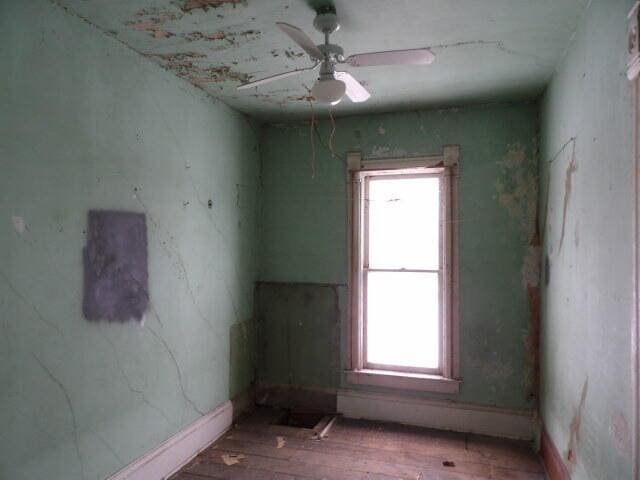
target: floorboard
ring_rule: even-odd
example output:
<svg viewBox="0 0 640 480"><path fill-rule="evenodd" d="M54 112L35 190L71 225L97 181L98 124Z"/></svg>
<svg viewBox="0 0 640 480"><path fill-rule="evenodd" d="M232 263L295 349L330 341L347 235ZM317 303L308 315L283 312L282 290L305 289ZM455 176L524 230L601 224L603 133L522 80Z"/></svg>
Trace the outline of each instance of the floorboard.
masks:
<svg viewBox="0 0 640 480"><path fill-rule="evenodd" d="M474 435L441 431L393 424L338 418L330 429L326 438L317 439L315 430L279 424L286 417L282 411L260 409L243 418L217 442L199 455L171 480L207 480L218 479L239 480L262 479L285 480L303 479L326 480L393 480L400 479L423 480L545 480L544 469L529 444Z"/></svg>

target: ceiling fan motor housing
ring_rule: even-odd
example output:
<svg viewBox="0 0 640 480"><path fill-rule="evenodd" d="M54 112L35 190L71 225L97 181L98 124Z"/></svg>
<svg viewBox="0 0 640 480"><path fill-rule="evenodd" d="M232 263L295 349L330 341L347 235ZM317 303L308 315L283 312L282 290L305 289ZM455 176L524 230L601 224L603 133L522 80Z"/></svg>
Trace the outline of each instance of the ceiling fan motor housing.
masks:
<svg viewBox="0 0 640 480"><path fill-rule="evenodd" d="M336 11L334 6L325 6L325 7L321 7L317 10L317 14L314 20L313 24L316 29L323 33L333 33L340 29L340 25Z"/></svg>

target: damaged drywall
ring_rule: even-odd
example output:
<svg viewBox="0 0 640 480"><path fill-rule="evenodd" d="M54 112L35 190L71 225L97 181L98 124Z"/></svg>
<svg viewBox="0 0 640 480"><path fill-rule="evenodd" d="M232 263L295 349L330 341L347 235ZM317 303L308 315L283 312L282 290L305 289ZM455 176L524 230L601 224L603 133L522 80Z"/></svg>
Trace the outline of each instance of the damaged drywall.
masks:
<svg viewBox="0 0 640 480"><path fill-rule="evenodd" d="M527 155L526 148L523 144L518 143L507 146L507 153L497 163L502 170L502 174L495 183L498 202L507 212L511 220L515 222L520 230L523 239L530 239L536 227L536 217L538 194L538 185L536 169L537 160Z"/></svg>
<svg viewBox="0 0 640 480"><path fill-rule="evenodd" d="M522 288L526 291L529 310L529 321L526 335L524 335L523 341L527 354L528 369L523 378L523 383L526 387L530 398L538 397L539 373L540 296L541 239L538 224L538 184L537 159L532 155L528 155L524 145L517 143L508 146L506 153L497 163L502 173L495 185L498 202L506 211L513 225L519 229L524 251L521 273Z"/></svg>

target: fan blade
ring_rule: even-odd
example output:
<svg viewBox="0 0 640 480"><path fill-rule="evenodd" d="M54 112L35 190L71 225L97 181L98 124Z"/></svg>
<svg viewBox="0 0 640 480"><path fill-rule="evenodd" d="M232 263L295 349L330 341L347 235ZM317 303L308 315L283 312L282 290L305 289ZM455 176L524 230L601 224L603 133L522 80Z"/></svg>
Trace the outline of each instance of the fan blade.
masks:
<svg viewBox="0 0 640 480"><path fill-rule="evenodd" d="M307 34L297 27L283 22L276 22L277 26L295 42L308 54L315 60L323 60L323 54Z"/></svg>
<svg viewBox="0 0 640 480"><path fill-rule="evenodd" d="M346 94L352 102L357 103L363 102L370 98L370 94L353 76L346 72L335 72L335 78L345 83L346 87Z"/></svg>
<svg viewBox="0 0 640 480"><path fill-rule="evenodd" d="M288 72L277 74L253 81L243 84L237 87L238 90L242 90L251 88L268 83L274 81L285 78L316 69L318 65L317 63L311 67L307 68L293 70Z"/></svg>
<svg viewBox="0 0 640 480"><path fill-rule="evenodd" d="M360 67L386 65L427 65L432 63L435 59L435 55L428 48L401 50L357 54L350 56L344 61L351 66Z"/></svg>

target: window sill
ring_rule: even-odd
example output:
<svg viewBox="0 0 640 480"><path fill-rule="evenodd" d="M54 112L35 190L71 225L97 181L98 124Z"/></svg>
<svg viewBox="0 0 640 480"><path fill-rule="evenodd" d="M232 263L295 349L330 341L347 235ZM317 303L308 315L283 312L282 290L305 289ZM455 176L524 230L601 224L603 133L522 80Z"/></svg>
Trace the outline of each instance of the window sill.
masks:
<svg viewBox="0 0 640 480"><path fill-rule="evenodd" d="M349 384L375 386L388 388L439 393L458 393L460 388L461 381L436 375L421 374L378 370L368 370L364 369L360 370L346 370L346 379Z"/></svg>

